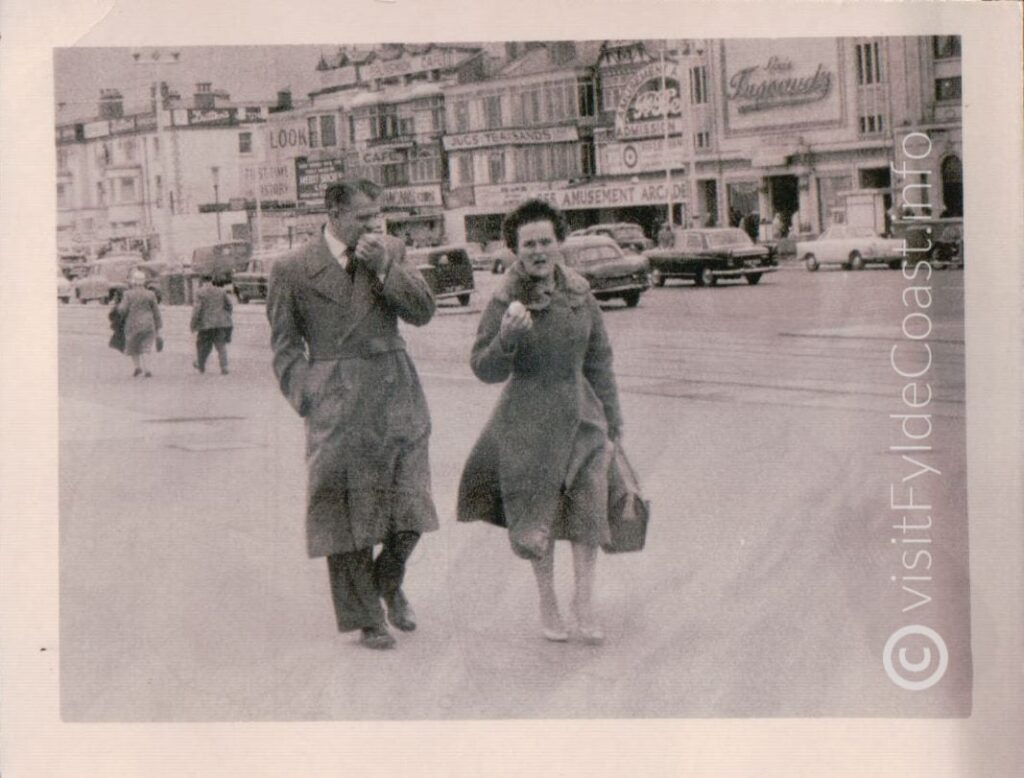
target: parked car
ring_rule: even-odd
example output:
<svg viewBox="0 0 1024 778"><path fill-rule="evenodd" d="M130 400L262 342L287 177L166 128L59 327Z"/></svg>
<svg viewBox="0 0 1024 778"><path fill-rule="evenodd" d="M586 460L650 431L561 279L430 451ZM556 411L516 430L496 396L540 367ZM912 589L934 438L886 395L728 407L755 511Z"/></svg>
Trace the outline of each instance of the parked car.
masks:
<svg viewBox="0 0 1024 778"><path fill-rule="evenodd" d="M487 270L491 269L492 263L491 259L487 254L485 249L481 244L473 242L466 242L468 243L451 244L450 245L464 250L470 259L473 270Z"/></svg>
<svg viewBox="0 0 1024 778"><path fill-rule="evenodd" d="M653 247L655 242L646 237L640 225L628 222L598 224L579 230L573 231L569 237L592 236L605 236L611 238L623 249L640 253Z"/></svg>
<svg viewBox="0 0 1024 778"><path fill-rule="evenodd" d="M650 249L643 254L650 263L652 283L661 288L669 278L693 279L697 286L714 286L720 279L737 280L744 277L750 285L756 285L764 274L777 271L777 261L773 252L767 247L755 244L744 230L737 228L715 228L689 229L673 228L674 241L671 247Z"/></svg>
<svg viewBox="0 0 1024 778"><path fill-rule="evenodd" d="M649 288L647 260L639 255L623 251L614 240L606 236L590 235L591 236L569 237L562 243L562 251L565 264L581 273L587 280L595 297L599 300L621 298L628 307L635 307L639 302L641 294Z"/></svg>
<svg viewBox="0 0 1024 778"><path fill-rule="evenodd" d="M876 234L872 228L841 224L833 224L814 240L797 242L797 257L803 261L808 271L815 271L823 264L836 264L848 270L861 270L869 263L882 263L894 268L899 268L905 255L903 239L884 238Z"/></svg>
<svg viewBox="0 0 1024 778"><path fill-rule="evenodd" d="M491 272L495 274L503 274L516 261L516 257L513 251L508 248L503 241L496 241L488 245L489 252L486 255L490 266Z"/></svg>
<svg viewBox="0 0 1024 778"><path fill-rule="evenodd" d="M290 250L286 248L274 250L266 250L254 255L243 270L232 273L232 290L239 303L245 304L252 300L267 300L269 276L272 265L277 259L288 254Z"/></svg>
<svg viewBox="0 0 1024 778"><path fill-rule="evenodd" d="M90 264L88 273L72 283L74 297L83 304L95 299L105 304L119 298L128 285L128 276L131 270L139 268L148 276L144 285L155 293L159 302L161 295L159 284L159 276L167 269L163 262L144 262L140 254L127 254L125 255L108 255Z"/></svg>
<svg viewBox="0 0 1024 778"><path fill-rule="evenodd" d="M471 294L474 290L473 267L465 248L457 245L415 249L408 249L406 255L409 260L414 262L428 284L437 300L456 298L461 306L469 305Z"/></svg>
<svg viewBox="0 0 1024 778"><path fill-rule="evenodd" d="M61 253L58 257L58 262L59 268L66 279L73 280L86 274L88 267L88 258L85 254L69 253Z"/></svg>
<svg viewBox="0 0 1024 778"><path fill-rule="evenodd" d="M70 282L58 268L57 275L57 298L61 303L66 304L69 302L73 293L72 286Z"/></svg>
<svg viewBox="0 0 1024 778"><path fill-rule="evenodd" d="M251 244L247 241L235 240L197 248L193 252L190 269L195 275L217 277L230 280L235 272L244 271L253 255Z"/></svg>

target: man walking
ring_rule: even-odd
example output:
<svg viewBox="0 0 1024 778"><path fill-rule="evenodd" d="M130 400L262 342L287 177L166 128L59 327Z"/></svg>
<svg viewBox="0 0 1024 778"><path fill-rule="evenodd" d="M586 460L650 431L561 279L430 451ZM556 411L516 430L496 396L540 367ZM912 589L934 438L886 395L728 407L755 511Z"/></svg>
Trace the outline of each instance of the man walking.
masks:
<svg viewBox="0 0 1024 778"><path fill-rule="evenodd" d="M399 319L420 327L432 318L435 306L431 291L415 267L406 262L403 241L373 232L379 223L378 187L367 180L330 184L325 195L328 220L321 236L274 263L270 278L267 310L272 332L273 367L283 394L306 423L308 480L306 530L309 557L326 556L337 625L341 632L361 630L360 644L375 649L392 648L396 642L385 626L385 619L402 631L415 630L416 618L401 587L407 562L422 532L438 529L438 521L431 494L428 452L430 417L418 376L396 326ZM380 543L383 549L374 559L374 547Z"/></svg>
<svg viewBox="0 0 1024 778"><path fill-rule="evenodd" d="M192 364L200 373L204 373L206 362L213 348L216 347L221 373L228 374L227 344L230 340L232 329L232 304L223 287L223 283L214 283L211 276L203 276L202 284L196 295L191 320L191 331L196 333L197 360Z"/></svg>

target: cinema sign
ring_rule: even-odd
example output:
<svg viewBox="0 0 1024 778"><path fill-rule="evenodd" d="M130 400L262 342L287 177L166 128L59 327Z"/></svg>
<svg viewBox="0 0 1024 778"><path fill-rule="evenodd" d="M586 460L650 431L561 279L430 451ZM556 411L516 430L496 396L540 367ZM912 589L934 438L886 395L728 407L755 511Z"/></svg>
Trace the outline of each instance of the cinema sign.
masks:
<svg viewBox="0 0 1024 778"><path fill-rule="evenodd" d="M760 132L764 130L793 129L839 124L842 120L842 89L840 43L833 39L761 39L725 41L722 51L724 82L724 116L727 133L736 134Z"/></svg>
<svg viewBox="0 0 1024 778"><path fill-rule="evenodd" d="M665 62L664 72L660 61L647 66L638 71L625 86L616 113L615 130L618 140L626 140L664 136L667 127L669 135L683 132L682 108L683 98L682 81L678 64Z"/></svg>

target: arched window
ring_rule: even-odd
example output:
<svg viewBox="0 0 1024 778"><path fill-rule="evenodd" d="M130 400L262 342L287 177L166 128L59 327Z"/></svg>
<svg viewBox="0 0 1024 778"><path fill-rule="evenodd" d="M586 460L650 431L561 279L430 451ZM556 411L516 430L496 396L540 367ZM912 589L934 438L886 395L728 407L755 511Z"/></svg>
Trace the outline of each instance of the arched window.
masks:
<svg viewBox="0 0 1024 778"><path fill-rule="evenodd" d="M963 215L962 163L958 156L952 155L947 157L942 161L941 172L944 210L942 215L952 217L959 217Z"/></svg>

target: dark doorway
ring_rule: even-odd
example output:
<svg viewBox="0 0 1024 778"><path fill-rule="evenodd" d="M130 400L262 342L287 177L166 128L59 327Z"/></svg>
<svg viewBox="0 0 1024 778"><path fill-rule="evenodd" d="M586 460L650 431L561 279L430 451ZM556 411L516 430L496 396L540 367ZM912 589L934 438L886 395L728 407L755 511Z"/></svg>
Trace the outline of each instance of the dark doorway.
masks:
<svg viewBox="0 0 1024 778"><path fill-rule="evenodd" d="M889 167L881 167L879 168L867 168L859 170L859 187L869 189L888 189L891 185L891 172Z"/></svg>
<svg viewBox="0 0 1024 778"><path fill-rule="evenodd" d="M718 207L717 184L716 180L712 179L708 180L700 180L698 184L701 200L701 211L704 215L705 222L704 226L717 226L719 221L718 216Z"/></svg>
<svg viewBox="0 0 1024 778"><path fill-rule="evenodd" d="M773 214L778 213L782 215L784 219L788 219L799 207L798 177L791 175L769 177L769 193L771 206Z"/></svg>
<svg viewBox="0 0 1024 778"><path fill-rule="evenodd" d="M962 165L960 159L955 156L948 156L942 162L941 169L944 209L941 215L945 217L961 217L963 213Z"/></svg>

